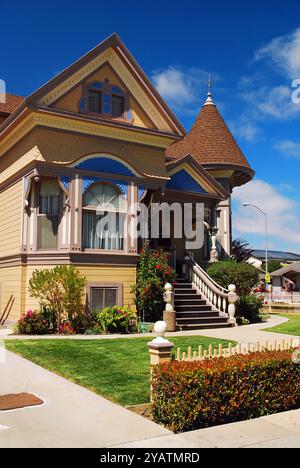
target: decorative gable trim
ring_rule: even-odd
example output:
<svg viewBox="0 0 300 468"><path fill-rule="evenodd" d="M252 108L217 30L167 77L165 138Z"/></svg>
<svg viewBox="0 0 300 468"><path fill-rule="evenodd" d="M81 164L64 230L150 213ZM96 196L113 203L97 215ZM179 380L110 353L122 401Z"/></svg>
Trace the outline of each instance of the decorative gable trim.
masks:
<svg viewBox="0 0 300 468"><path fill-rule="evenodd" d="M167 170L170 177L171 177L176 173L182 170L184 170L204 189L207 194L215 195L222 199L227 199L230 195L225 188L220 185L206 170L189 155L187 155L182 158L178 160L167 163Z"/></svg>
<svg viewBox="0 0 300 468"><path fill-rule="evenodd" d="M207 194L207 191L188 173L186 169L181 169L172 175L170 180L167 182L166 187L167 189L183 191L184 192L189 192L201 194Z"/></svg>
<svg viewBox="0 0 300 468"><path fill-rule="evenodd" d="M90 171L95 172L100 172L120 175L125 176L133 177L138 174L125 163L123 161L119 161L116 157L107 155L94 155L92 156L88 156L79 162L76 162L73 167L77 169Z"/></svg>

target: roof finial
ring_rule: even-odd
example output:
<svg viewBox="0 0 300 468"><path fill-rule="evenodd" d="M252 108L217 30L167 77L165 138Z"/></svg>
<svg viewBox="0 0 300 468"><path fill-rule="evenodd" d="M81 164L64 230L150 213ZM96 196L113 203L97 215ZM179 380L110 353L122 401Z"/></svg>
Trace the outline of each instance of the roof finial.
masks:
<svg viewBox="0 0 300 468"><path fill-rule="evenodd" d="M211 74L209 74L208 83L208 92L206 102L205 101L204 106L211 105L215 105L212 99L212 83Z"/></svg>
<svg viewBox="0 0 300 468"><path fill-rule="evenodd" d="M211 78L211 74L209 74L208 83L208 96L211 96L212 92L211 94L212 85Z"/></svg>

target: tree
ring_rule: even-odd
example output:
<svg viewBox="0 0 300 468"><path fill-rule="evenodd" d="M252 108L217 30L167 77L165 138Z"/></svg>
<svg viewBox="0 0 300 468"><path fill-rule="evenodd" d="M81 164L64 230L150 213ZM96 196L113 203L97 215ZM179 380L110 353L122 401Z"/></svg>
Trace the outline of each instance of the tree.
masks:
<svg viewBox="0 0 300 468"><path fill-rule="evenodd" d="M232 253L231 258L240 263L245 262L247 262L252 255L252 249L248 242L242 239L237 239L232 242Z"/></svg>
<svg viewBox="0 0 300 468"><path fill-rule="evenodd" d="M79 270L72 266L61 265L51 269L35 270L29 282L29 291L30 295L38 300L40 307L48 310L54 318L53 323L59 332L62 321L68 319L76 329L81 328L82 319L84 312L84 307L83 303L84 291L86 284L86 278L81 276Z"/></svg>
<svg viewBox="0 0 300 468"><path fill-rule="evenodd" d="M282 264L278 261L274 260L269 260L268 263L268 272L271 273L272 273L277 270L282 268ZM266 269L266 264L264 261L261 267L261 268L264 272Z"/></svg>

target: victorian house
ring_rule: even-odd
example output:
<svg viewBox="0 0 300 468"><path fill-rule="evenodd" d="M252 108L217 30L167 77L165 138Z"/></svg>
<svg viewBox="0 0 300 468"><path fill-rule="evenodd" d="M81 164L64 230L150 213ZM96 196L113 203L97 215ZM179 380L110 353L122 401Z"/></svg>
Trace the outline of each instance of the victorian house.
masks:
<svg viewBox="0 0 300 468"><path fill-rule="evenodd" d="M205 204L205 242L203 247L192 254L199 264L229 255L231 247L231 214L230 197L233 188L246 183L253 177L253 172L218 111L210 92L194 125L188 134L117 35L114 34L28 97L24 98L7 94L5 104L0 104L0 318L4 311L9 322L17 320L21 313L37 306L28 293L28 283L33 270L61 264L74 264L87 278L87 303L92 308L115 304L132 304L131 288L134 283L140 245L135 232L123 237L123 230L134 214L128 208L133 203L142 201L149 206L152 201L200 202ZM172 232L170 238L153 241L153 246L170 251L170 262L180 271L185 254L185 239L176 239ZM102 232L96 236L96 229L101 216L99 204L105 213L111 205L117 212L117 222L113 233Z"/></svg>

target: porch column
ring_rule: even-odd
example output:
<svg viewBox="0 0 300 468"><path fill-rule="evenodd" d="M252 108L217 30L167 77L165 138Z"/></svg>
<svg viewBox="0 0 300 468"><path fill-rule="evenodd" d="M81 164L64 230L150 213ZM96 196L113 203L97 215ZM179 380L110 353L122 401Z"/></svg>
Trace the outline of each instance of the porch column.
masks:
<svg viewBox="0 0 300 468"><path fill-rule="evenodd" d="M82 181L81 177L76 173L75 176L71 178L70 189L70 204L71 202L70 211L70 215L69 219L70 227L70 244L71 250L76 251L81 250L82 228Z"/></svg>
<svg viewBox="0 0 300 468"><path fill-rule="evenodd" d="M133 181L128 186L128 207L126 228L127 230L125 234L125 249L129 253L136 254L138 250L137 227L137 217L138 195L138 188Z"/></svg>

